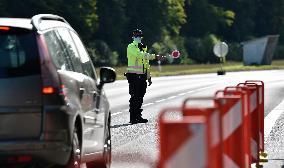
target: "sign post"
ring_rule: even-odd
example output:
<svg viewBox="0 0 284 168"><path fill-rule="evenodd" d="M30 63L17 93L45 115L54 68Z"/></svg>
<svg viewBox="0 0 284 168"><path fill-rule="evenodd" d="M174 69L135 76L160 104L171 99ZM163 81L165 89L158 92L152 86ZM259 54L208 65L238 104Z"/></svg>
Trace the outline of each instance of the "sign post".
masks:
<svg viewBox="0 0 284 168"><path fill-rule="evenodd" d="M217 71L217 74L220 75L225 75L225 70L223 70L222 65L228 52L228 45L224 42L219 42L215 44L213 50L214 54L218 57L220 58L220 69L222 70Z"/></svg>

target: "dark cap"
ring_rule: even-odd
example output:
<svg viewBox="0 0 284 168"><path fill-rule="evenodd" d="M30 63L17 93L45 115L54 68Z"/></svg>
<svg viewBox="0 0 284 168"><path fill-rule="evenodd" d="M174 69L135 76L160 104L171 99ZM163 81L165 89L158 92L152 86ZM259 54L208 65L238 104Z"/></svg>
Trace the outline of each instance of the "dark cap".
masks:
<svg viewBox="0 0 284 168"><path fill-rule="evenodd" d="M133 35L131 36L136 37L143 37L143 35L142 30L138 29L136 29L133 31Z"/></svg>

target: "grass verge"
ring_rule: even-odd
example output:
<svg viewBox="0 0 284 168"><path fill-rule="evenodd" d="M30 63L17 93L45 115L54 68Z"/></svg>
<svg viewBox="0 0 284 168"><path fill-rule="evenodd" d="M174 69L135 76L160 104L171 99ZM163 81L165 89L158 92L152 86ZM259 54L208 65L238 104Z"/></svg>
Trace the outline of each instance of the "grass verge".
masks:
<svg viewBox="0 0 284 168"><path fill-rule="evenodd" d="M151 66L151 73L153 77L164 76L188 75L192 74L215 73L219 70L220 70L220 64L197 64L195 65L162 65L161 67L161 71L159 71L159 67L154 65L155 66ZM284 69L284 60L273 60L272 65L252 66L244 66L242 62L228 62L222 65L223 69L227 72L238 71L242 71L263 70ZM124 72L126 72L126 66L122 67L113 67L116 71L117 75L117 80L126 79L123 75Z"/></svg>

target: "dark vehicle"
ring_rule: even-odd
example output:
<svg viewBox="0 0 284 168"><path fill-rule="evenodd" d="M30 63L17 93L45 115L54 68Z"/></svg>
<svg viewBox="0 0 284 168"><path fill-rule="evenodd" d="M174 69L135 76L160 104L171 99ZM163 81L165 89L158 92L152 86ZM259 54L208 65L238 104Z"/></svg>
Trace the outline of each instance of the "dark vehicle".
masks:
<svg viewBox="0 0 284 168"><path fill-rule="evenodd" d="M100 68L100 76L98 80L94 66L85 48L78 35L70 25L61 17L55 15L45 14L41 14L35 16L30 19L0 18L0 164L19 165L31 164L46 167L58 167L79 168L82 163L86 163L87 168L106 168L110 167L111 156L110 113L110 109L108 101L102 88L105 83L109 83L115 81L116 76L115 72L112 68L104 67Z"/></svg>

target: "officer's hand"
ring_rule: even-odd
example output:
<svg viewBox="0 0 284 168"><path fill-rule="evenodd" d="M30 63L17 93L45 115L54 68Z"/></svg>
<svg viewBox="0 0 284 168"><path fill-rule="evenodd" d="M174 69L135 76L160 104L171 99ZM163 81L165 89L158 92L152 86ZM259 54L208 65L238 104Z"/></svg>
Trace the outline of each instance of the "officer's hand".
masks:
<svg viewBox="0 0 284 168"><path fill-rule="evenodd" d="M167 57L160 55L156 55L156 59L161 61L165 59Z"/></svg>
<svg viewBox="0 0 284 168"><path fill-rule="evenodd" d="M156 59L161 61L162 59L163 58L159 55L156 55Z"/></svg>
<svg viewBox="0 0 284 168"><path fill-rule="evenodd" d="M148 85L149 87L152 83L151 76L148 80Z"/></svg>

